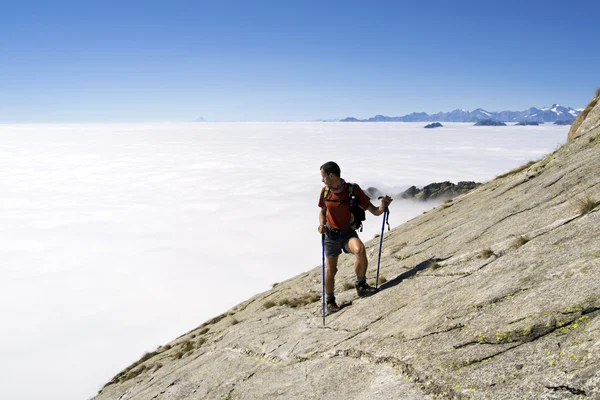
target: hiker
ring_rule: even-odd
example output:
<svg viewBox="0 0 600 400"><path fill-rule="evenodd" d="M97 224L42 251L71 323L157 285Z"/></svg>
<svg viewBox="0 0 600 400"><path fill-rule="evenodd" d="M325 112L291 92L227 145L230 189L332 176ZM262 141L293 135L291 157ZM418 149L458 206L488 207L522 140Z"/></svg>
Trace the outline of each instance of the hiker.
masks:
<svg viewBox="0 0 600 400"><path fill-rule="evenodd" d="M357 184L348 184L341 177L340 167L332 160L320 166L322 181L325 185L321 191L318 205L321 209L319 216L319 224L318 232L325 235L324 248L327 269L325 275L325 294L328 314L339 310L334 294L335 276L337 272L338 257L343 252L356 255L355 266L356 279L355 286L359 297L366 297L377 293L378 289L367 284L366 277L368 262L364 245L357 235L356 230L363 221L355 221L350 204L352 195L349 190L351 185L354 197L361 209L371 212L375 217L385 213L386 208L392 201L391 197L384 195L380 206L376 207L372 204L361 188Z"/></svg>

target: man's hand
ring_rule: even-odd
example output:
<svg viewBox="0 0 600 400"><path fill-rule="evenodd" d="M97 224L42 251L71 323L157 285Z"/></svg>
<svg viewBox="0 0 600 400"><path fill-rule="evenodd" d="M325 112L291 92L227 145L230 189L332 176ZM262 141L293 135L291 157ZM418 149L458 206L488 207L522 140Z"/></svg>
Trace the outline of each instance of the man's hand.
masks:
<svg viewBox="0 0 600 400"><path fill-rule="evenodd" d="M379 205L379 209L382 213L385 212L386 208L393 200L390 196L385 195L379 198L382 200L380 207Z"/></svg>
<svg viewBox="0 0 600 400"><path fill-rule="evenodd" d="M319 225L318 230L319 233L324 234L326 233L326 225Z"/></svg>

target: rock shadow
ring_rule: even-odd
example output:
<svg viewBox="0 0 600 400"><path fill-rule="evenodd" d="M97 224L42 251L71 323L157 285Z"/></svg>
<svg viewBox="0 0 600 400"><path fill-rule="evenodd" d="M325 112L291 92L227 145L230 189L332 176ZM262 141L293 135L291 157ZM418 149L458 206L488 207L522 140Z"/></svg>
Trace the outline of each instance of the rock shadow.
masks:
<svg viewBox="0 0 600 400"><path fill-rule="evenodd" d="M427 269L431 265L433 265L438 262L446 260L451 257L441 258L432 257L432 258L425 260L414 267L408 271L404 272L396 277L380 285L379 288L380 291L388 289L397 285L401 283L404 279L408 279L416 274L420 271Z"/></svg>

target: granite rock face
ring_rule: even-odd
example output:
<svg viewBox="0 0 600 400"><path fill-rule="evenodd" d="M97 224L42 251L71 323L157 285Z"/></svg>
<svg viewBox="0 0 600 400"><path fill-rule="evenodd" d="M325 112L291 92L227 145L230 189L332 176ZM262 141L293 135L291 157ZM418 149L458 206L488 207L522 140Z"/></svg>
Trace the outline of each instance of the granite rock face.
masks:
<svg viewBox="0 0 600 400"><path fill-rule="evenodd" d="M600 160L600 108L595 104L571 132L568 143L543 159L484 184L384 234L380 276L388 278L377 295L361 300L347 283L354 281L353 258L344 254L339 260L336 287L338 301L354 303L327 318L324 326L321 317L321 265L315 267L256 296L165 345L115 376L95 399L409 399L600 399ZM368 278L375 278L379 244L379 238L365 243L370 264Z"/></svg>

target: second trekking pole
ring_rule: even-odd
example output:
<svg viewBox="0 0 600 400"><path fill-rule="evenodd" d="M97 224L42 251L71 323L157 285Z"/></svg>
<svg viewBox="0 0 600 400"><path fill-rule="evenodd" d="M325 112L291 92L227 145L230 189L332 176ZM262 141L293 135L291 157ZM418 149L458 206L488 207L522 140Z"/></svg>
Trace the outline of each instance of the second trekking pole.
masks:
<svg viewBox="0 0 600 400"><path fill-rule="evenodd" d="M322 317L323 325L325 325L325 243L325 236L326 235L322 234L321 243L322 241Z"/></svg>
<svg viewBox="0 0 600 400"><path fill-rule="evenodd" d="M379 273L380 267L380 261L382 248L382 244L384 232L384 228L388 211L388 208L386 203L385 208L385 210L383 215L382 228L380 238L380 245L379 249L378 262L376 279L376 283L375 288L378 288Z"/></svg>

